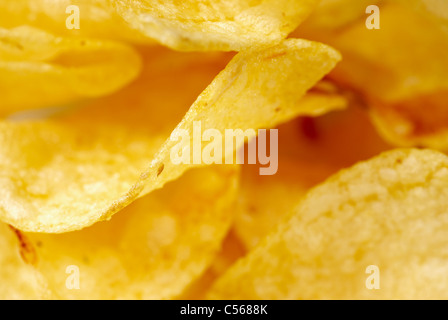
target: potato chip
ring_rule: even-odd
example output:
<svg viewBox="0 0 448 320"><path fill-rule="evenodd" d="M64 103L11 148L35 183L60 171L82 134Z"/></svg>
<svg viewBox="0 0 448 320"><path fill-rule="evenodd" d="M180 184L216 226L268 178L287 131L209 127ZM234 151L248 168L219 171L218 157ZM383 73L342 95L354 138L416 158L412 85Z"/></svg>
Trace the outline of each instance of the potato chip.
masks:
<svg viewBox="0 0 448 320"><path fill-rule="evenodd" d="M367 29L363 20L347 29L330 42L344 54L346 64L341 64L338 70L340 77L350 82L352 86L385 101L395 101L411 97L415 95L429 93L447 88L448 82L446 76L448 65L444 52L448 50L448 39L445 33L441 30L436 22L424 16L416 14L404 6L390 4L381 8L381 28L377 30L371 30ZM403 25L407 27L407 32L402 32ZM354 46L353 39L357 39Z"/></svg>
<svg viewBox="0 0 448 320"><path fill-rule="evenodd" d="M238 204L235 225L238 235L231 231L223 242L221 250L215 258L212 264L200 278L193 283L176 299L189 300L197 300L204 299L206 292L216 279L220 276L238 259L242 257L246 252L246 247L250 247L245 242L262 234L267 234L268 226L272 228L279 217L273 217L265 215L258 215L256 219L249 222L242 218L242 205ZM334 92L332 86L325 81L321 81L313 87L301 101L301 105L304 107L308 104L310 110L315 109L317 115L324 110L343 108L347 105L345 98ZM268 196L262 192L254 192L255 197L247 200L252 200L261 206L268 205L263 208L271 208L264 200L263 196ZM250 173L262 180L259 174L259 168L255 166L246 166L252 169ZM238 191L239 198L241 203L243 197L248 196L242 192L248 191L240 187ZM242 178L242 184L247 187L248 183L248 179L252 178L247 173ZM281 194L283 201L280 205L278 201L272 201L279 205L287 207L287 202L284 201L285 195ZM279 171L274 176L264 176L268 182L277 178ZM280 153L281 172L284 172L285 165L282 161L283 155ZM282 152L282 146L286 147L286 141L280 141L280 149ZM280 194L273 193L267 197L271 199ZM257 187L266 190L260 183ZM282 137L282 129L279 129ZM270 211L268 209L262 213ZM252 181L254 184L258 182Z"/></svg>
<svg viewBox="0 0 448 320"><path fill-rule="evenodd" d="M313 17L309 19L311 26L303 25L294 34L329 43L342 52L344 59L332 73L331 78L352 87L366 96L374 121L384 138L395 145L404 146L427 146L443 150L448 150L445 103L448 89L448 82L446 76L448 69L448 63L444 53L448 50L447 21L443 17L447 11L448 2L410 0L412 1L387 1L380 4L380 30L369 30L365 24L367 16L358 8L360 19L342 27L332 29L328 26L313 28L320 21ZM328 9L322 13L317 9L315 16L324 16ZM354 5L359 2L352 0Z"/></svg>
<svg viewBox="0 0 448 320"><path fill-rule="evenodd" d="M448 254L447 248L448 238L446 231L448 219L448 158L443 154L429 150L406 149L389 151L371 160L356 165L350 169L342 171L308 193L294 210L292 215L286 219L252 251L226 272L215 284L209 298L242 299L416 299L447 298L448 276L447 264ZM372 289L372 275L369 266L377 267L379 290Z"/></svg>
<svg viewBox="0 0 448 320"><path fill-rule="evenodd" d="M175 298L178 300L203 300L207 291L217 278L223 274L235 261L242 257L247 253L239 238L231 230L222 243L220 250L214 258L213 262L205 272L197 280L190 284L181 295Z"/></svg>
<svg viewBox="0 0 448 320"><path fill-rule="evenodd" d="M413 9L419 14L426 14L432 19L437 19L437 21L446 32L448 32L448 2L441 0L398 0L404 5L409 6Z"/></svg>
<svg viewBox="0 0 448 320"><path fill-rule="evenodd" d="M256 167L251 165L243 165L241 183L239 187L239 198L234 229L248 250L252 248L273 229L289 210L295 206L299 198L307 193L310 188L322 182L331 175L343 168L351 166L361 160L366 160L377 154L390 148L378 135L369 118L367 112L352 102L351 107L347 110L329 113L321 117L314 118L302 117L279 126L279 153L278 172L271 176L260 176Z"/></svg>
<svg viewBox="0 0 448 320"><path fill-rule="evenodd" d="M91 97L96 97L108 94L117 90L133 80L139 73L141 66L140 58L136 51L127 45L115 42L86 39L61 38L31 27L24 26L11 29L0 29L0 91L2 95L0 102L0 116L19 110L36 108L64 104Z"/></svg>
<svg viewBox="0 0 448 320"><path fill-rule="evenodd" d="M48 296L45 285L40 276L33 267L30 262L35 261L35 252L33 247L28 243L26 239L19 231L8 227L5 223L0 223L0 245L1 249L0 258L0 300L31 300L47 298Z"/></svg>
<svg viewBox="0 0 448 320"><path fill-rule="evenodd" d="M446 106L446 101L448 101L448 89L441 91L425 95L421 95L391 103L386 103L379 101L372 102L371 116L379 131L387 140L396 145L405 146L426 146L444 151L448 151L448 110Z"/></svg>
<svg viewBox="0 0 448 320"><path fill-rule="evenodd" d="M321 0L316 8L312 13L299 27L296 31L291 34L295 37L299 36L303 37L305 30L307 35L311 33L314 34L327 37L331 37L331 34L336 33L345 27L365 17L366 8L371 5L376 5L380 3L380 0Z"/></svg>
<svg viewBox="0 0 448 320"><path fill-rule="evenodd" d="M448 87L446 81L437 80L428 78L427 74L438 69L440 73L446 72L448 65L445 58L435 54L448 45L447 37L448 27L448 3L444 1L434 0L414 1L401 1L402 5L416 10L414 16L419 16L421 21L418 25L409 24L412 28L411 32L416 28L420 29L416 39L416 45L424 47L425 53L430 52L430 56L419 62L419 72L415 72L407 77L409 83L418 78L427 83L428 89L424 92L414 91L405 97L386 102L376 99L372 100L372 117L380 131L387 140L399 146L426 146L444 151L448 151L448 128L446 124L448 117L446 102L448 98ZM420 55L414 58L414 63L423 58L423 49ZM398 40L396 33L390 41ZM429 43L426 38L434 39ZM402 54L407 56L407 52Z"/></svg>
<svg viewBox="0 0 448 320"><path fill-rule="evenodd" d="M162 186L168 181L175 179L188 169L197 165L175 165L170 158L170 150L178 143L168 138L176 120L180 120L186 99L182 93L183 87L190 88L198 84L197 78L204 80L203 72L204 63L195 56L196 64L186 63L183 69L178 66L174 69L156 68L147 78L130 89L127 93L119 93L77 113L59 119L18 123L4 122L0 124L0 140L3 147L0 159L1 175L0 217L4 221L24 231L41 232L63 232L81 229L98 221L109 219L112 215L136 199ZM316 114L306 103L303 110L300 100L311 87L332 68L340 58L339 54L328 46L303 40L288 40L280 45L260 51L243 52L235 56L225 69L215 79L193 104L177 127L192 133L194 121L202 121L202 129L213 128L223 132L227 128L270 128L301 114ZM234 148L227 145L223 155L232 154L240 145L235 144ZM185 55L172 53L164 59L176 58ZM188 145L194 135L190 134L189 141L182 141L180 146ZM155 59L148 67L158 64L167 65ZM187 90L186 97L190 97L193 90ZM208 64L205 73L209 74Z"/></svg>
<svg viewBox="0 0 448 320"><path fill-rule="evenodd" d="M166 1L144 0L111 0L118 13L135 29L166 46L181 51L215 50L224 51L237 51L258 46L272 45L281 41L313 10L317 2L316 0L270 0L258 2L237 0L227 1Z"/></svg>
<svg viewBox="0 0 448 320"><path fill-rule="evenodd" d="M0 0L0 27L11 28L27 25L42 29L60 36L76 36L111 39L131 41L137 43L152 43L150 41L134 30L130 29L127 25L115 12L107 0L25 0Z"/></svg>
<svg viewBox="0 0 448 320"><path fill-rule="evenodd" d="M37 257L33 264L46 280L51 291L56 299L166 299L179 295L187 285L201 274L219 250L220 245L228 230L233 217L233 208L238 174L236 168L231 166L215 166L190 171L180 179L167 185L163 189L143 198L131 205L109 222L103 222L81 231L59 234L25 233L34 249Z"/></svg>

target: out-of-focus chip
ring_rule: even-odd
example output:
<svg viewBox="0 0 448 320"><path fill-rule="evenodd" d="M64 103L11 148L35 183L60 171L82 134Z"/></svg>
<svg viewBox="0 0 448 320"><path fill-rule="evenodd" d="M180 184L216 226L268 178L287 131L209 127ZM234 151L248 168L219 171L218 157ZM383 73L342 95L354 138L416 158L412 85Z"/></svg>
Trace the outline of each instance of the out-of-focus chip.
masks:
<svg viewBox="0 0 448 320"><path fill-rule="evenodd" d="M133 28L137 29L150 38L157 40L162 44L177 50L188 51L204 50L237 51L258 46L272 45L282 40L302 22L316 5L317 0L267 0L255 2L250 0L212 1L176 1L140 0L111 0L117 11Z"/></svg>
<svg viewBox="0 0 448 320"><path fill-rule="evenodd" d="M144 42L149 43L150 41L134 30L131 30L123 20L115 12L107 0L13 0L0 0L0 27L11 28L24 25L28 25L42 29L60 36L76 36L100 38L123 40L135 42Z"/></svg>
<svg viewBox="0 0 448 320"><path fill-rule="evenodd" d="M9 227L5 223L0 223L0 245L1 249L0 256L0 300L18 300L41 299L49 297L45 283L39 274L34 268L32 264L36 262L36 254L34 249L25 236L19 231Z"/></svg>
<svg viewBox="0 0 448 320"><path fill-rule="evenodd" d="M443 0L399 0L402 5L409 6L415 10L417 14L421 15L422 14L426 14L432 19L437 19L437 21L446 32L448 32L448 2Z"/></svg>
<svg viewBox="0 0 448 320"><path fill-rule="evenodd" d="M448 63L444 53L448 50L448 38L436 22L424 16L418 15L405 6L390 4L381 7L381 28L377 30L371 30L367 29L363 20L347 28L330 42L344 54L344 63L339 66L337 75L353 86L368 94L386 101L395 101L421 94L426 94L447 88L448 82L446 75L448 71ZM402 33L404 24L408 30ZM353 45L353 39L356 39L356 45Z"/></svg>
<svg viewBox="0 0 448 320"><path fill-rule="evenodd" d="M395 145L406 146L426 146L444 151L448 151L448 110L447 106L448 96L448 89L438 92L424 95L420 95L391 103L387 103L380 101L371 101L372 108L371 115L373 120L382 136Z"/></svg>
<svg viewBox="0 0 448 320"><path fill-rule="evenodd" d="M208 290L214 282L219 277L240 258L241 258L247 253L239 238L231 230L221 244L221 248L214 258L214 260L205 272L197 280L190 284L181 295L175 298L179 300L203 300Z"/></svg>
<svg viewBox="0 0 448 320"><path fill-rule="evenodd" d="M439 80L442 73L448 72L448 64L443 56L436 54L448 49L448 2L437 0L415 0L407 1L403 0L399 2L404 6L415 9L414 15L419 17L409 21L410 23L419 18L420 23L416 25L409 23L410 28L409 32L414 35L414 29L422 30L415 35L415 46L422 47L420 56L414 58L414 63L423 58L423 53L427 55L426 59L419 62L419 72L409 75L407 83L419 78L430 86L426 93L413 92L405 97L387 102L376 99L372 100L372 116L379 130L383 136L396 145L405 146L427 146L444 151L448 151L448 109L446 105L448 98L448 85L446 81L437 83L435 78L433 83L425 75L438 69L440 73ZM391 43L399 38L397 34L389 34ZM405 52L406 48L401 48L402 53L406 58L409 54ZM404 16L400 20L408 21ZM427 36L432 42L426 41ZM415 48L411 56L415 55ZM396 51L401 49L393 47Z"/></svg>
<svg viewBox="0 0 448 320"><path fill-rule="evenodd" d="M18 27L13 29L0 29L0 116L19 110L52 106L77 101L84 98L105 95L117 90L135 78L140 71L141 65L140 57L135 50L128 46L120 43L87 39L61 38L31 27Z"/></svg>
<svg viewBox="0 0 448 320"><path fill-rule="evenodd" d="M330 37L346 26L357 21L365 17L366 8L371 5L377 5L381 0L320 0L319 4L313 12L300 26L292 35L303 37L303 35L315 34L324 37Z"/></svg>
<svg viewBox="0 0 448 320"><path fill-rule="evenodd" d="M403 146L427 146L444 150L448 150L446 103L447 99L448 83L446 75L448 71L448 61L444 53L448 51L447 20L443 18L448 9L448 2L426 1L387 1L380 5L380 30L369 30L365 25L366 14L359 10L360 18L341 28L300 28L294 34L329 43L342 52L344 59L333 72L331 77L361 92L366 96L376 124L384 137L393 144ZM315 18L309 21L315 23ZM319 9L316 13L319 17ZM406 26L406 32L402 31Z"/></svg>
<svg viewBox="0 0 448 320"><path fill-rule="evenodd" d="M216 282L210 294L210 298L241 299L389 299L446 298L448 281L447 253L448 237L446 231L448 220L448 157L436 151L410 149L389 151L371 160L356 165L350 169L342 171L308 193L288 217L250 253L238 262L220 279ZM371 285L369 266L377 267L375 288L379 285L380 290L370 290L367 284Z"/></svg>
<svg viewBox="0 0 448 320"><path fill-rule="evenodd" d="M359 161L368 159L390 148L378 135L370 120L366 111L358 106L353 104L349 109L342 111L329 113L321 117L313 118L306 117L296 119L278 127L279 133L279 155L278 172L272 176L260 176L256 166L248 165L243 166L241 183L238 191L239 198L235 226L236 233L248 249L252 248L273 229L297 202L300 197L305 195L311 187L316 185L341 169L351 166Z"/></svg>
<svg viewBox="0 0 448 320"><path fill-rule="evenodd" d="M81 231L58 234L24 233L29 242L28 246L33 247L36 257L32 263L46 281L51 292L57 299L167 299L179 295L187 285L198 277L211 262L228 230L233 217L233 208L238 175L235 166L215 166L190 171L180 179L129 206L109 222L103 222ZM2 279L2 285L9 289L9 282Z"/></svg>
<svg viewBox="0 0 448 320"><path fill-rule="evenodd" d="M156 68L144 81L127 91L119 93L73 115L53 120L18 123L4 122L0 124L0 139L2 146L0 159L1 177L0 218L24 231L43 232L61 232L81 229L98 221L107 219L137 198L163 186L167 182L178 177L195 164L174 164L170 157L172 147L180 145L181 149L193 145L194 121L201 121L203 130L212 128L222 132L226 129L272 128L301 114L314 115L317 110L310 110L308 103L302 108L301 99L316 82L332 69L340 58L339 54L328 46L303 40L288 40L280 45L260 51L243 52L235 56L225 69L215 79L193 104L177 127L189 133L189 137L178 142L167 138L181 116L185 106L185 97L191 97L192 90L183 91L183 87L190 88L204 80L204 73L209 75L209 67L200 71L207 59L194 59L195 64L187 63L182 67ZM165 66L168 61L183 55L171 52L159 60L155 57L148 69L157 64ZM233 146L226 144L223 155L231 154L240 146L240 142ZM320 108L319 113L326 111Z"/></svg>

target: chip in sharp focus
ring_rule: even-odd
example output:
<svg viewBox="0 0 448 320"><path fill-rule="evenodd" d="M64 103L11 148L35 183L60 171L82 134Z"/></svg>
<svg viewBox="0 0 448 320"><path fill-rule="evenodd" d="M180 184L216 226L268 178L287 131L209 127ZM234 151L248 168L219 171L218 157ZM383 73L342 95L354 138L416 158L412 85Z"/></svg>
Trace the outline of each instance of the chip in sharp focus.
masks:
<svg viewBox="0 0 448 320"><path fill-rule="evenodd" d="M0 0L0 27L11 28L27 25L42 29L60 36L81 37L88 37L123 41L148 44L154 42L132 29L125 23L121 17L117 15L108 0L25 0Z"/></svg>
<svg viewBox="0 0 448 320"><path fill-rule="evenodd" d="M174 68L166 62L186 54L174 53L152 57L148 73L144 72L142 82L138 81L123 92L100 101L94 106L84 108L77 113L56 119L18 123L0 122L0 140L3 146L0 156L0 218L18 229L35 232L62 232L78 230L102 220L106 220L136 199L179 177L195 164L175 164L171 159L171 150L175 145L183 147L192 142L194 121L201 121L203 130L211 128L224 132L228 128L243 129L272 128L299 115L314 115L341 108L339 103L328 104L329 110L323 110L321 105L311 108L312 104L300 104L309 89L334 67L341 57L335 50L323 44L302 40L290 39L277 46L266 49L239 53L199 96L184 115L189 98L193 100L191 88L198 90L198 85L209 82L220 62L201 59L181 60ZM190 138L179 142L169 139L177 123L177 130L185 129ZM226 145L223 155L233 154L243 143ZM152 70L153 65L161 66ZM209 69L211 63L215 69Z"/></svg>
<svg viewBox="0 0 448 320"><path fill-rule="evenodd" d="M213 1L194 1L124 0L111 0L116 10L133 28L165 45L176 50L187 51L209 50L230 51L239 51L245 49L276 44L282 40L300 24L314 8L317 3L317 0L269 0L254 2L249 0Z"/></svg>

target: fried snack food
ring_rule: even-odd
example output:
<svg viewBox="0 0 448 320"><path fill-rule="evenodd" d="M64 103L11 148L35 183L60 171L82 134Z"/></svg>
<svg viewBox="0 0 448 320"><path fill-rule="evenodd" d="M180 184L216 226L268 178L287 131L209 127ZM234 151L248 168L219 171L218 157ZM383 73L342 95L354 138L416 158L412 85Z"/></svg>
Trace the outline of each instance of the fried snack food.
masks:
<svg viewBox="0 0 448 320"><path fill-rule="evenodd" d="M150 44L153 42L129 27L115 12L108 0L13 0L0 0L0 27L7 28L13 28L27 25L45 30L58 36L67 37L84 37L125 41L138 44ZM79 26L74 23L79 21Z"/></svg>
<svg viewBox="0 0 448 320"><path fill-rule="evenodd" d="M141 69L141 59L137 52L130 46L117 42L84 38L68 38L58 37L36 28L25 26L9 29L0 28L0 91L2 95L0 102L0 117L22 110L69 104L88 98L97 97L109 94L123 87L136 78Z"/></svg>
<svg viewBox="0 0 448 320"><path fill-rule="evenodd" d="M340 51L344 58L331 75L333 79L364 94L374 122L382 136L393 145L406 147L424 146L446 151L448 147L448 136L446 104L448 96L448 84L447 79L448 65L445 53L448 49L448 23L446 17L448 10L448 1L399 1L385 1L378 3L380 12L380 30L369 30L366 26L366 16L363 10L344 10L347 14L356 12L359 16L353 15L351 20L341 18L341 23L338 27L330 26L333 22L325 24L325 17L333 13L331 1L324 1L314 14L317 18L310 17L309 22L305 22L293 35L301 36L330 44ZM352 9L361 4L353 2Z"/></svg>
<svg viewBox="0 0 448 320"><path fill-rule="evenodd" d="M364 14L368 6L373 5L377 5L384 2L384 0L320 0L318 5L309 17L301 24L296 32L293 32L293 36L301 33L306 29L306 34L315 33L316 35L329 37L341 30L343 30L345 26L361 21L365 16Z"/></svg>
<svg viewBox="0 0 448 320"><path fill-rule="evenodd" d="M403 6L389 4L382 7L381 14L381 28L372 33L365 26L365 21L358 22L349 27L334 40L338 48L344 49L350 63L363 63L366 67L370 68L356 74L353 67L344 75L348 81L368 94L388 102L398 100L415 95L428 93L446 88L448 82L444 75L448 67L443 53L448 45L446 35L440 28L439 24L424 15L420 16ZM405 20L409 29L406 33L401 32L400 26ZM354 38L359 39L355 47L351 43ZM412 49L413 55L404 55L403 53ZM427 58L428 49L431 53L431 59ZM367 84L376 83L375 87ZM377 58L383 53L382 59ZM370 75L376 78L366 78ZM394 45L399 41L399 45ZM412 80L407 80L412 76Z"/></svg>
<svg viewBox="0 0 448 320"><path fill-rule="evenodd" d="M310 188L314 187L342 169L347 168L362 160L366 160L392 147L383 141L376 131L368 116L368 112L354 101L350 100L350 107L341 111L334 111L319 117L300 117L277 127L280 133L279 140L279 171L273 176L260 176L256 167L248 164L242 166L241 181L239 185L237 212L234 225L235 232L244 244L247 249L251 249L272 230L297 203L299 198L306 195Z"/></svg>
<svg viewBox="0 0 448 320"><path fill-rule="evenodd" d="M175 165L170 159L170 150L178 143L168 138L173 126L167 128L168 119L173 120L169 101L165 101L164 110L158 109L158 104L150 107L146 104L133 109L131 117L120 103L114 112L111 105L99 104L97 108L84 108L77 114L58 119L18 123L6 122L0 123L0 140L5 141L0 158L2 196L0 200L0 219L24 231L57 233L78 230L99 221L106 220L136 199L164 185L195 165ZM340 107L339 103L311 108L309 103L301 104L301 99L312 86L331 70L340 58L339 54L328 46L303 40L288 40L280 45L259 51L244 52L237 54L192 105L176 128L193 132L193 121L202 121L203 129L214 128L222 131L226 128L271 128L300 114L311 115ZM153 74L154 85L162 84L158 76ZM223 155L235 152L226 146ZM162 92L156 87L155 97ZM112 113L111 120L107 119L106 113ZM130 101L136 98L125 96ZM125 116L117 118L120 113Z"/></svg>
<svg viewBox="0 0 448 320"><path fill-rule="evenodd" d="M197 279L188 286L181 295L177 296L175 300L204 300L207 292L216 279L220 276L239 259L243 257L248 253L238 236L231 230L230 230L222 243L219 251L215 256L213 261L205 272Z"/></svg>
<svg viewBox="0 0 448 320"><path fill-rule="evenodd" d="M21 235L19 231L10 227L0 221L0 245L1 249L0 258L0 290L0 300L31 300L47 298L50 296L46 289L46 285L44 280L30 262L34 261L35 257L35 250Z"/></svg>
<svg viewBox="0 0 448 320"><path fill-rule="evenodd" d="M448 299L447 234L448 156L425 147L448 152L447 72L448 30L448 1L442 0L61 0L0 0L0 299ZM261 132L271 128L269 142ZM392 149L396 146L419 147L414 149ZM228 130L235 134L228 142Z"/></svg>
<svg viewBox="0 0 448 320"><path fill-rule="evenodd" d="M117 12L121 16L136 30L166 46L181 51L200 51L205 50L234 51L263 46L271 46L281 41L303 21L314 8L317 2L316 0L266 0L257 2L245 0L185 1L133 0L110 0Z"/></svg>
<svg viewBox="0 0 448 320"><path fill-rule="evenodd" d="M394 81L408 91L405 95L389 100L383 98L380 94L379 99L372 98L372 117L377 126L379 132L389 141L399 146L425 146L444 151L448 151L448 128L446 124L448 120L448 114L446 106L448 99L448 83L443 76L448 70L448 64L443 52L448 49L448 3L443 1L426 0L422 1L413 0L406 3L406 9L403 9L404 1L401 7L393 7L387 17L391 22L392 18L407 22L411 29L407 35L412 34L412 38L408 36L404 41L402 36L395 32L388 32L380 41L392 43L399 39L408 46L414 46L413 55L403 61L399 56L405 56L404 51L406 47L397 48L393 51L396 59L395 69L401 69L399 78ZM384 67L392 69L392 65L386 62ZM423 58L430 51L432 57ZM398 90L395 85L391 90ZM411 12L408 7L416 11ZM401 16L397 16L399 9Z"/></svg>
<svg viewBox="0 0 448 320"><path fill-rule="evenodd" d="M420 14L424 14L428 15L428 17L432 19L436 19L438 23L442 25L446 32L448 32L448 5L446 1L440 0L412 0L408 1L404 0L400 0L400 5L407 5L414 9L416 13Z"/></svg>
<svg viewBox="0 0 448 320"><path fill-rule="evenodd" d="M214 285L209 294L209 298L242 299L414 299L447 298L447 293L443 284L447 284L447 254L445 249L448 239L446 231L447 212L448 159L444 154L430 150L405 149L389 151L366 162L362 162L347 170L343 170L309 192L288 217L252 251L228 270ZM368 290L365 285L367 276L365 272L368 265L377 265L381 270L381 290Z"/></svg>
<svg viewBox="0 0 448 320"><path fill-rule="evenodd" d="M210 263L218 251L232 220L233 206L238 177L236 167L230 166L211 166L206 168L192 170L178 180L129 206L111 221L100 223L80 231L60 234L24 233L20 236L27 239L28 246L32 248L35 257L29 262L44 278L53 299L166 299L175 297L191 282L199 276ZM82 278L76 291L72 289L78 283L70 281L70 275L76 270Z"/></svg>

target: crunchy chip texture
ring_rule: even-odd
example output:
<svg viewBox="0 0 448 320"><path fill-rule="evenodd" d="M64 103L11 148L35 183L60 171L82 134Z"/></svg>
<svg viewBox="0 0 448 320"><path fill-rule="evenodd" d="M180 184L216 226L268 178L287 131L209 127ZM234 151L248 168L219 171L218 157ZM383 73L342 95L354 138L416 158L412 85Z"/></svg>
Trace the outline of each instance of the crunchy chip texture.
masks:
<svg viewBox="0 0 448 320"><path fill-rule="evenodd" d="M433 298L448 298L446 287L448 283L447 251L448 239L446 231L448 220L448 158L443 154L429 150L406 149L387 152L371 160L356 165L350 169L342 171L314 189L298 204L291 216L244 258L239 261L222 277L215 284L209 297L231 299L377 299L405 298L410 299ZM370 265L376 265L380 270L380 290L368 290L365 285L367 277L366 268Z"/></svg>
<svg viewBox="0 0 448 320"><path fill-rule="evenodd" d="M244 49L275 44L283 39L303 21L316 5L317 0L264 0L260 1L246 0L191 1L175 0L110 0L120 15L134 28L151 38L170 48L183 51L212 50L228 51L232 50L239 51Z"/></svg>
<svg viewBox="0 0 448 320"><path fill-rule="evenodd" d="M0 140L3 146L0 158L1 177L0 218L21 230L36 232L61 232L81 229L98 221L105 220L137 198L163 186L166 182L175 179L193 165L174 165L170 158L171 147L179 143L169 139L170 132L176 124L171 125L183 108L182 86L189 78L170 77L166 73L164 77L151 79L155 86L150 92L159 99L151 100L127 96L131 102L141 99L142 104L131 112L120 104L113 108L113 104L101 104L96 108L85 108L77 114L49 121L14 123L5 122L0 124ZM326 112L319 105L316 111L310 103L301 104L301 99L312 86L331 70L340 58L339 54L328 46L303 40L288 40L280 45L259 51L251 51L238 54L195 101L177 127L187 130L193 140L193 121L202 121L202 129L213 128L223 132L227 128L270 128L301 114L312 115ZM171 81L178 84L179 92L159 89ZM148 87L148 82L135 90L145 96ZM169 101L159 104L161 96L174 102L172 111ZM340 108L339 103L331 103L328 108ZM229 146L223 154L233 153L234 149ZM195 72L181 74L196 78ZM162 72L170 69L158 68ZM183 141L186 145L192 141Z"/></svg>
<svg viewBox="0 0 448 320"><path fill-rule="evenodd" d="M131 29L115 11L110 4L108 0L49 0L0 0L0 27L11 28L27 25L43 29L61 36L77 36L107 39L122 40L140 43L150 43L146 37ZM79 29L73 28L73 24L79 17ZM73 8L79 9L79 11L73 11ZM71 28L67 28L67 21L70 27Z"/></svg>

